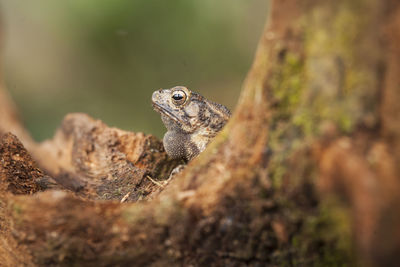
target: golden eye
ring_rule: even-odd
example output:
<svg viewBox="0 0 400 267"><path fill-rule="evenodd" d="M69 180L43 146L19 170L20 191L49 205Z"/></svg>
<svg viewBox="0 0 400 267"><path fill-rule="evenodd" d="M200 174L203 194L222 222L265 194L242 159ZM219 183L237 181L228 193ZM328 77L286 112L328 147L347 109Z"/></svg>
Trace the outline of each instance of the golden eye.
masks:
<svg viewBox="0 0 400 267"><path fill-rule="evenodd" d="M179 105L184 103L186 100L187 96L185 92L181 90L177 90L172 93L172 98L174 103Z"/></svg>

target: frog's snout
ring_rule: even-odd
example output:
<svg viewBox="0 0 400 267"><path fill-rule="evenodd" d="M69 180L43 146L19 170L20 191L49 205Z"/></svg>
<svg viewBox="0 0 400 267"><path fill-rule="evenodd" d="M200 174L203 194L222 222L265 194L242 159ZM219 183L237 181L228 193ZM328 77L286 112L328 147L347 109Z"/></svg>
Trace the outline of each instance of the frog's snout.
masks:
<svg viewBox="0 0 400 267"><path fill-rule="evenodd" d="M152 95L152 102L156 102L159 101L161 92L161 90L156 90L158 91L154 91Z"/></svg>

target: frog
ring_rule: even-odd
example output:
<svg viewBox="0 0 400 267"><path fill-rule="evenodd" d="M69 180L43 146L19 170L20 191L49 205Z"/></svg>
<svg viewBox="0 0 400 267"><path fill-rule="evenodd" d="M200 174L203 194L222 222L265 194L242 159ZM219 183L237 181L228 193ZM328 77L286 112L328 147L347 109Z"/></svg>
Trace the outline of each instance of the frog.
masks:
<svg viewBox="0 0 400 267"><path fill-rule="evenodd" d="M152 105L155 111L161 115L161 119L167 130L163 138L163 144L166 152L172 159L182 159L187 163L199 155L224 127L231 117L231 112L226 106L209 100L198 93L194 92L183 86L177 86L167 89L160 89L153 92L152 97Z"/></svg>

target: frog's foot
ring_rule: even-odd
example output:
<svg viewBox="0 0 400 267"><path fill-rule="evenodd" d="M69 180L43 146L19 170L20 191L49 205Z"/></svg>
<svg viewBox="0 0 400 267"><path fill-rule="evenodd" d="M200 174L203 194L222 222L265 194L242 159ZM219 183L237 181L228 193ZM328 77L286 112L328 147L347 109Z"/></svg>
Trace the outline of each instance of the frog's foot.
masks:
<svg viewBox="0 0 400 267"><path fill-rule="evenodd" d="M149 176L146 177L153 183L157 185L162 188L169 184L173 177L184 169L186 165L180 164L182 165L179 165L172 170L169 177L166 180L162 181L156 181Z"/></svg>
<svg viewBox="0 0 400 267"><path fill-rule="evenodd" d="M179 165L172 170L170 176L169 175L168 181L175 175L181 172L186 166L186 165L181 164Z"/></svg>

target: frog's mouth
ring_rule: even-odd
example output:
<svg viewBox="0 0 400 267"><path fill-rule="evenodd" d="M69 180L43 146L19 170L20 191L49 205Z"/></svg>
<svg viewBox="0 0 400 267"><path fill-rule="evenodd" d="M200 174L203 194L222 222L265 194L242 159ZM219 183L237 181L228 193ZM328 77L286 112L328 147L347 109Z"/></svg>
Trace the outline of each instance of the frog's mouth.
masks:
<svg viewBox="0 0 400 267"><path fill-rule="evenodd" d="M175 114L174 114L170 111L159 105L153 102L152 104L153 108L153 109L162 114L166 116L176 122L180 124L182 123Z"/></svg>

